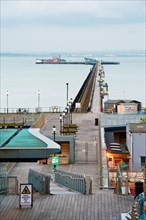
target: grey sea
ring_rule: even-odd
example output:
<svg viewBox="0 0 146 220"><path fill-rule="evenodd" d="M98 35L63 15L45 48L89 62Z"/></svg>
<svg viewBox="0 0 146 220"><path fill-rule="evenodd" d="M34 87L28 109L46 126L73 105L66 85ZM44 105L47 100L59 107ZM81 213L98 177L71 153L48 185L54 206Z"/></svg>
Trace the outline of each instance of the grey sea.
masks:
<svg viewBox="0 0 146 220"><path fill-rule="evenodd" d="M1 59L0 91L1 92L0 99L0 108L2 109L6 108L8 103L10 109L25 108L37 108L38 104L38 90L40 90L40 106L43 108L47 108L53 106L58 106L61 108L66 108L67 88L66 83L68 83L68 97L74 99L88 74L92 66L88 65L64 65L54 64L56 65L42 64L44 65L35 64L35 57L10 57L2 56ZM105 78L105 82L107 82L109 87L109 96L104 99L131 99L141 101L143 107L146 107L146 82L145 61L145 57L100 57L98 58L105 61L107 60L120 62L120 65L104 65ZM68 60L80 60L84 58L78 57L71 58L67 57ZM8 96L7 98L6 91L8 91Z"/></svg>

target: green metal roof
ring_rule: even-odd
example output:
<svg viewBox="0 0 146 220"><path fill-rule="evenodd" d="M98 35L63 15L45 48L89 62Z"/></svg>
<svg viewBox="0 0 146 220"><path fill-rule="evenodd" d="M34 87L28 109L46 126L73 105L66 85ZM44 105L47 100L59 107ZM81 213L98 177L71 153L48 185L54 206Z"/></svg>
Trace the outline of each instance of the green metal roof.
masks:
<svg viewBox="0 0 146 220"><path fill-rule="evenodd" d="M17 129L0 129L0 146L4 144L8 139L16 133Z"/></svg>
<svg viewBox="0 0 146 220"><path fill-rule="evenodd" d="M0 162L20 161L36 161L41 159L48 158L52 154L59 153L61 148L60 145L50 139L46 137L40 133L40 129L34 128L23 128L22 130L12 129L7 129L6 128L7 132L2 129L0 129L1 133L1 142L3 146L1 144L0 151Z"/></svg>
<svg viewBox="0 0 146 220"><path fill-rule="evenodd" d="M19 148L46 148L47 146L47 144L35 137L30 133L29 133L28 129L22 129L5 147L6 148L16 148L14 149Z"/></svg>

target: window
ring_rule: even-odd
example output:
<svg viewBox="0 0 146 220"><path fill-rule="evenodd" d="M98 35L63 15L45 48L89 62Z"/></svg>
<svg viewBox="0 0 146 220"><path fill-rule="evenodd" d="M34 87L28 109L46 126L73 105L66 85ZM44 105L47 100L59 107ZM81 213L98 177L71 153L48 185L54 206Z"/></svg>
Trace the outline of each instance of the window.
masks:
<svg viewBox="0 0 146 220"><path fill-rule="evenodd" d="M146 166L146 157L141 157L141 166Z"/></svg>

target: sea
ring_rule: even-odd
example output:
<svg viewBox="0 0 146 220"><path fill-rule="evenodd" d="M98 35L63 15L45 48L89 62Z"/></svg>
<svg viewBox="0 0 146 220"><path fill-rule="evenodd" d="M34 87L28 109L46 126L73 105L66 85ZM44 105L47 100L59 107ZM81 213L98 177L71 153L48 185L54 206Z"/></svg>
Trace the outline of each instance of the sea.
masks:
<svg viewBox="0 0 146 220"><path fill-rule="evenodd" d="M66 108L67 98L68 93L68 99L72 98L73 99L75 98L84 81L89 73L92 66L90 65L61 65L57 64L53 65L47 64L35 64L36 57L26 56L1 56L0 88L0 104L1 112L8 107L10 109L26 108L33 109L37 108L38 106L45 109L46 108L54 106L58 106L62 109ZM146 107L146 80L145 57L109 57L103 56L105 57L98 57L99 60L108 61L115 61L121 63L118 65L104 65L103 67L105 74L104 80L108 84L109 92L109 96L104 99L130 99L139 101L142 103L142 107ZM65 57L61 57L69 61L73 61L83 60L82 56L70 56ZM40 94L37 92L40 91Z"/></svg>

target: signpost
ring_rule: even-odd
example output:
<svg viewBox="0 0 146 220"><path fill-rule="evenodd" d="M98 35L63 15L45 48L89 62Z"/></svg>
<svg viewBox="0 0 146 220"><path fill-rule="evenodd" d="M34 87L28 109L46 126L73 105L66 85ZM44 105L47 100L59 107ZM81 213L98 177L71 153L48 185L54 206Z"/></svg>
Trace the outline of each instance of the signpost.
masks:
<svg viewBox="0 0 146 220"><path fill-rule="evenodd" d="M32 208L33 204L33 193L32 188L33 190L32 184L20 184L20 205L19 203L21 209L21 206L31 206Z"/></svg>
<svg viewBox="0 0 146 220"><path fill-rule="evenodd" d="M55 173L56 166L60 165L59 164L59 157L57 156L53 156L52 159L52 166L54 167L54 171Z"/></svg>
<svg viewBox="0 0 146 220"><path fill-rule="evenodd" d="M57 156L53 156L52 159L52 165L55 166L53 165L58 166L59 162L59 157Z"/></svg>

